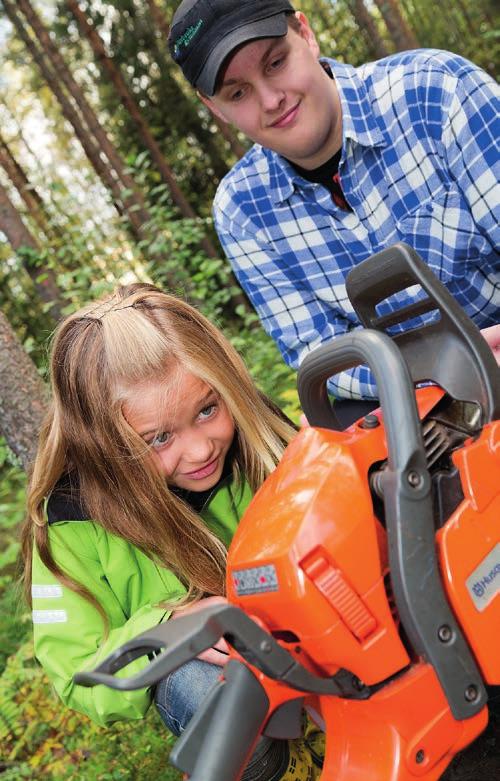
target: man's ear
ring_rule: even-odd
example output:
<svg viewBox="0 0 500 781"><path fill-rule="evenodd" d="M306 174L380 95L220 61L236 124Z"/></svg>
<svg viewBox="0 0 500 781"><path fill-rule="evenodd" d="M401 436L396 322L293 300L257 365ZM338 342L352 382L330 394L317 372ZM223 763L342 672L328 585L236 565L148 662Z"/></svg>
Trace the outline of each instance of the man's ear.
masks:
<svg viewBox="0 0 500 781"><path fill-rule="evenodd" d="M299 21L301 26L300 33L301 37L305 40L311 50L316 57L320 57L320 49L313 31L305 14L299 11L295 12L295 16Z"/></svg>
<svg viewBox="0 0 500 781"><path fill-rule="evenodd" d="M228 120L223 113L214 103L210 98L197 91L197 95L207 108L218 118L224 122L228 124Z"/></svg>

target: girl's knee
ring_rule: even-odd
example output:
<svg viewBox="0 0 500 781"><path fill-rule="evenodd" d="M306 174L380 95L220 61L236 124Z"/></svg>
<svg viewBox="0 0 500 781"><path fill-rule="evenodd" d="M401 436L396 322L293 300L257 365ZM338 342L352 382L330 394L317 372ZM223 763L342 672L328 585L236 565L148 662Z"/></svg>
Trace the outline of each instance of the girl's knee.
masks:
<svg viewBox="0 0 500 781"><path fill-rule="evenodd" d="M186 727L192 717L198 710L208 692L217 681L221 672L220 667L195 659L182 666L158 683L155 692L154 701L160 715L169 730L178 736Z"/></svg>

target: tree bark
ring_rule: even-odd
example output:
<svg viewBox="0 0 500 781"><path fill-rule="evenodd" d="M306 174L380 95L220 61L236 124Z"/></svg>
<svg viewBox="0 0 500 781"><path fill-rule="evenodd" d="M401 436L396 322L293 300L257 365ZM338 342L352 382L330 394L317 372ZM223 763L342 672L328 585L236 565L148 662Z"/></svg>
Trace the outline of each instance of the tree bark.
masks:
<svg viewBox="0 0 500 781"><path fill-rule="evenodd" d="M429 28L434 22L432 15L435 11L426 4L415 3L414 0L401 0L406 17L413 29L417 30L420 37L424 39L424 41L429 34Z"/></svg>
<svg viewBox="0 0 500 781"><path fill-rule="evenodd" d="M37 443L37 435L47 408L47 392L34 364L26 353L4 314L0 311L0 432L10 448L19 458L25 470L29 471L36 455Z"/></svg>
<svg viewBox="0 0 500 781"><path fill-rule="evenodd" d="M400 51L417 48L419 44L414 34L406 22L401 12L396 0L375 0L375 3L379 9L389 32L395 44L397 51Z"/></svg>
<svg viewBox="0 0 500 781"><path fill-rule="evenodd" d="M54 188L48 188L44 198L44 212L47 208L47 202L50 206L49 212L51 221L51 227L58 241L66 241L68 228L75 228L81 235L81 222L78 216L68 213L68 202L61 203L60 196L55 194ZM11 122L15 129L11 133L11 143L19 144L28 155L35 168L40 180L45 179L47 174L46 168L24 134L17 118L13 115L11 107L5 102L3 108L9 112L9 127ZM91 215L86 216L97 235L104 238L104 233L101 226ZM88 182L83 183L80 170L73 170L73 178L78 181L84 190Z"/></svg>
<svg viewBox="0 0 500 781"><path fill-rule="evenodd" d="M245 147L241 144L236 135L229 125L214 114L210 116L218 128L221 134L228 144L232 152L238 159L242 157L246 151Z"/></svg>
<svg viewBox="0 0 500 781"><path fill-rule="evenodd" d="M166 46L167 41L170 31L170 27L168 23L164 13L158 6L156 0L146 0L147 5L149 9L154 22L157 27L161 32Z"/></svg>
<svg viewBox="0 0 500 781"><path fill-rule="evenodd" d="M369 43L376 57L381 58L387 56L389 52L377 29L374 19L364 4L363 0L351 0L349 4L351 12L360 28L366 31Z"/></svg>
<svg viewBox="0 0 500 781"><path fill-rule="evenodd" d="M93 50L97 60L105 70L115 87L122 100L124 105L129 112L137 128L144 145L150 152L152 158L169 189L173 200L184 217L195 219L197 216L176 181L173 173L154 138L148 125L144 119L138 106L125 81L121 72L112 59L106 52L104 44L97 31L89 22L86 16L80 9L76 0L66 0L67 5L75 17L81 32L88 40ZM217 257L217 252L209 240L206 238L201 241L205 253L211 257Z"/></svg>
<svg viewBox="0 0 500 781"><path fill-rule="evenodd" d="M6 236L12 247L16 252L20 249L25 247L37 252L41 251L32 234L27 229L11 201L5 188L0 184L0 229ZM25 260L22 265L32 280L36 290L42 301L50 305L48 311L55 321L61 318L61 311L60 294L52 270L32 265Z"/></svg>

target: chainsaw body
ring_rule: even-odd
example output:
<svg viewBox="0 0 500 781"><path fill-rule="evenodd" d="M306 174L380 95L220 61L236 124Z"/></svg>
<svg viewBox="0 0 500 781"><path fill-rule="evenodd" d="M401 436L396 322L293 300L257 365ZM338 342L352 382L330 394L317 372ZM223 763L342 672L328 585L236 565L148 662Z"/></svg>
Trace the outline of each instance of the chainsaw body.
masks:
<svg viewBox="0 0 500 781"><path fill-rule="evenodd" d="M228 560L228 596L231 602L260 622L301 664L322 677L351 674L353 688L343 697L320 695L305 697L305 704L325 730L327 753L322 778L346 781L406 781L413 778L438 779L455 754L474 739L487 725L487 708L477 706L478 692L472 680L460 691L464 706L471 702L475 713L456 719L434 669L405 642L391 585L387 532L383 522L374 512L369 477L384 460L387 452L382 416L377 410L366 429L363 420L343 432L315 428L303 429L287 450L280 465L258 493L242 521ZM443 480L442 461L449 460L447 472L453 472L453 484L441 490L464 495L442 527L436 530L435 554L446 597L470 647L484 683L500 684L500 662L494 638L500 628L500 603L494 583L498 557L500 505L500 422L485 426L477 439L471 439L456 452L442 456L437 478ZM419 417L427 421L444 396L436 387L417 390ZM275 709L286 699L297 697L297 691L284 690L282 684L259 675ZM436 638L454 654L454 629L436 622ZM433 611L433 593L428 591L429 609Z"/></svg>
<svg viewBox="0 0 500 781"><path fill-rule="evenodd" d="M500 684L500 661L495 642L500 630L500 383L498 366L480 334L420 259L406 245L397 245L355 267L348 281L348 294L366 329L337 339L308 356L299 373L299 396L311 427L302 430L288 447L280 464L257 493L239 525L228 554L227 581L228 606L211 608L150 630L112 655L92 673L78 673L74 680L86 686L102 683L122 689L149 686L224 636L231 647L232 661L224 668L223 679L179 741L171 756L193 781L237 781L259 735L297 737L304 706L326 733L326 750L322 781L401 781L438 779L453 756L482 732L487 722L487 684ZM375 373L381 408L340 432L325 390L328 376L360 363L367 363ZM423 298L403 312L379 308L380 301L415 283L421 284ZM136 657L161 651L145 670L130 679L113 676ZM400 321L428 312L438 312L422 329L391 333ZM436 385L414 389L415 384L430 381Z"/></svg>

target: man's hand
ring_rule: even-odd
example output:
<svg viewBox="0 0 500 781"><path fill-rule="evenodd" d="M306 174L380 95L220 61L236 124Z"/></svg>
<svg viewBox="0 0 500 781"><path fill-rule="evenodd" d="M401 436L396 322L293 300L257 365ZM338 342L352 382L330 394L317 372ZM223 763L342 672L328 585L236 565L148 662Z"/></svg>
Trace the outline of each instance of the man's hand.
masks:
<svg viewBox="0 0 500 781"><path fill-rule="evenodd" d="M493 326L481 329L481 333L490 347L496 360L498 365L500 366L500 324L498 324Z"/></svg>
<svg viewBox="0 0 500 781"><path fill-rule="evenodd" d="M204 661L220 666L225 665L229 659L229 649L225 641L222 637L215 645L199 654L197 658ZM193 613L195 613L207 607L227 604L227 599L221 597L213 596L202 599L197 602L186 607L181 608L173 612L169 619L172 620Z"/></svg>

